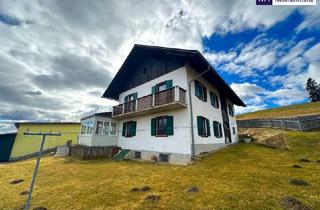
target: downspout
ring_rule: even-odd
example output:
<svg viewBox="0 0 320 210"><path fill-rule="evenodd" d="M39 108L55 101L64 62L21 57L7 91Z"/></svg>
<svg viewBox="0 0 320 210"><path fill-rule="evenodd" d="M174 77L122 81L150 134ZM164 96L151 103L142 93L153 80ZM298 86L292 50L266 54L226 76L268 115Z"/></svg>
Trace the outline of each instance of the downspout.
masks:
<svg viewBox="0 0 320 210"><path fill-rule="evenodd" d="M190 120L191 126L191 137L192 143L191 145L192 159L195 155L195 144L194 137L193 120L193 116L192 99L191 100L192 95L191 90L192 86L192 82L199 78L211 69L211 68L210 64L207 69L203 72L198 75L193 79L188 82L188 86L189 90L188 89L189 95L189 100L190 110L190 114L191 122Z"/></svg>

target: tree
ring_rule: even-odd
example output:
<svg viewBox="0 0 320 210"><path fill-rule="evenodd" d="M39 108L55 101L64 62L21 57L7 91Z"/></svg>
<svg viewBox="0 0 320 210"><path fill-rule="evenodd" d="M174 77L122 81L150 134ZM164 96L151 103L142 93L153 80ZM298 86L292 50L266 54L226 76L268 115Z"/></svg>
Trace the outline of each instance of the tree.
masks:
<svg viewBox="0 0 320 210"><path fill-rule="evenodd" d="M311 102L315 102L320 101L320 85L318 85L316 81L314 79L310 78L307 80L306 89L307 90L309 94L309 98L311 99Z"/></svg>

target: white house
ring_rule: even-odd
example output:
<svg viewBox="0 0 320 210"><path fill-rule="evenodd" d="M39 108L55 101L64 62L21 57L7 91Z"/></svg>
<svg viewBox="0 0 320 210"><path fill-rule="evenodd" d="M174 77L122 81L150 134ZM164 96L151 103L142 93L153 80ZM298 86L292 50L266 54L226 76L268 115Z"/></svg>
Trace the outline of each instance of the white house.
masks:
<svg viewBox="0 0 320 210"><path fill-rule="evenodd" d="M112 120L118 124L116 144L124 150L130 150L133 158L146 160L157 159L164 162L183 163L189 163L192 157L203 152L209 152L233 143L237 142L237 130L234 112L234 105L245 106L243 102L210 65L198 50L188 50L140 45L135 45L102 97L119 101L119 105L113 107ZM104 142L105 147L110 144L109 140L102 139L96 142ZM85 143L89 146L97 143Z"/></svg>

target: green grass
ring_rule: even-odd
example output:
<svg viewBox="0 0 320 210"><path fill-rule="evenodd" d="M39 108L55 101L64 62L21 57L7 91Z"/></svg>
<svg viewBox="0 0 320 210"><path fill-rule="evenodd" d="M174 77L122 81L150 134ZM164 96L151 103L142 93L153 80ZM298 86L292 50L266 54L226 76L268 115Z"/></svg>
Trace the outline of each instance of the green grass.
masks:
<svg viewBox="0 0 320 210"><path fill-rule="evenodd" d="M89 161L81 161L69 159L47 157L42 160L31 207L43 206L50 209L157 209L281 209L279 199L284 196L292 196L314 209L320 209L320 163L315 162L320 159L320 131L316 132L287 132L290 150L279 150L252 144L237 144L210 155L193 165L182 166L178 165L143 163L131 161L118 162L109 160ZM0 209L15 209L21 207L25 200L26 196L20 196L19 193L28 189L35 159L16 163L0 165L1 176L0 181ZM303 179L312 185L309 186L296 186L289 183L289 179ZM134 187L142 187L147 185L151 187L151 192L129 192ZM155 203L145 201L145 197L151 194L160 195L160 201ZM184 190L191 186L196 186L201 190L197 193L189 193ZM24 178L25 182L15 185L9 185L10 180ZM298 162L302 158L307 158L313 162L307 163ZM292 168L292 164L298 164L304 167L300 169Z"/></svg>
<svg viewBox="0 0 320 210"><path fill-rule="evenodd" d="M314 103L309 103L294 105L285 106L277 108L270 109L257 111L239 115L236 116L237 120L248 119L253 119L272 118L283 117L296 116L311 115L316 114L320 114L320 102L312 102Z"/></svg>

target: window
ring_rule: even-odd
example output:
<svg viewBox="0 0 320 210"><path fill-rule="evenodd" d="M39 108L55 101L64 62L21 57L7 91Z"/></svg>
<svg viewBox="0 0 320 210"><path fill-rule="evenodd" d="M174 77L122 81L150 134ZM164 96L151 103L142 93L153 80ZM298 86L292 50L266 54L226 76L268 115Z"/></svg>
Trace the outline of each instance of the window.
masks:
<svg viewBox="0 0 320 210"><path fill-rule="evenodd" d="M110 135L116 135L116 129L117 123L111 123L111 126Z"/></svg>
<svg viewBox="0 0 320 210"><path fill-rule="evenodd" d="M109 134L109 122L103 122L103 129L102 134L107 135Z"/></svg>
<svg viewBox="0 0 320 210"><path fill-rule="evenodd" d="M81 127L81 134L85 134L86 128L85 124L84 126L83 124Z"/></svg>
<svg viewBox="0 0 320 210"><path fill-rule="evenodd" d="M137 93L136 92L131 94L130 94L126 96L125 95L124 102L126 103L137 99Z"/></svg>
<svg viewBox="0 0 320 210"><path fill-rule="evenodd" d="M156 124L156 135L159 136L164 136L168 135L166 133L167 122L167 118L165 117L159 117L158 119L157 117Z"/></svg>
<svg viewBox="0 0 320 210"><path fill-rule="evenodd" d="M165 90L166 90L166 83L164 82L157 85L157 92L159 92Z"/></svg>
<svg viewBox="0 0 320 210"><path fill-rule="evenodd" d="M221 123L217 122L218 121L213 121L213 124L214 136L218 138L222 137L222 128Z"/></svg>
<svg viewBox="0 0 320 210"><path fill-rule="evenodd" d="M210 91L210 97L211 105L216 108L219 108L219 101L218 96L214 93Z"/></svg>
<svg viewBox="0 0 320 210"><path fill-rule="evenodd" d="M161 117L153 118L151 120L151 135L153 136L162 137L172 135L174 134L173 117L174 116L159 116Z"/></svg>
<svg viewBox="0 0 320 210"><path fill-rule="evenodd" d="M159 161L162 162L169 162L169 155L167 154L161 154L160 152L159 157Z"/></svg>
<svg viewBox="0 0 320 210"><path fill-rule="evenodd" d="M136 159L141 159L141 152L136 151L134 157Z"/></svg>
<svg viewBox="0 0 320 210"><path fill-rule="evenodd" d="M122 136L129 137L135 136L136 134L136 121L127 121L129 122L125 122L123 123Z"/></svg>
<svg viewBox="0 0 320 210"><path fill-rule="evenodd" d="M166 90L172 88L172 80L166 80L166 81L159 83L152 87L152 94L155 93Z"/></svg>
<svg viewBox="0 0 320 210"><path fill-rule="evenodd" d="M209 120L201 116L197 116L197 123L198 131L198 135L203 137L207 137L211 135L210 132L210 125Z"/></svg>
<svg viewBox="0 0 320 210"><path fill-rule="evenodd" d="M232 127L233 133L234 136L236 134L236 130L235 127Z"/></svg>
<svg viewBox="0 0 320 210"><path fill-rule="evenodd" d="M102 134L103 126L103 122L101 121L97 121L96 130L95 134Z"/></svg>
<svg viewBox="0 0 320 210"><path fill-rule="evenodd" d="M228 108L229 114L230 116L234 117L234 113L233 106L230 104L228 104Z"/></svg>
<svg viewBox="0 0 320 210"><path fill-rule="evenodd" d="M205 86L199 82L200 81L195 80L195 95L201 100L205 102L207 101L207 92Z"/></svg>

